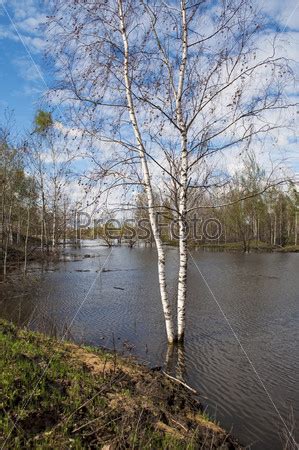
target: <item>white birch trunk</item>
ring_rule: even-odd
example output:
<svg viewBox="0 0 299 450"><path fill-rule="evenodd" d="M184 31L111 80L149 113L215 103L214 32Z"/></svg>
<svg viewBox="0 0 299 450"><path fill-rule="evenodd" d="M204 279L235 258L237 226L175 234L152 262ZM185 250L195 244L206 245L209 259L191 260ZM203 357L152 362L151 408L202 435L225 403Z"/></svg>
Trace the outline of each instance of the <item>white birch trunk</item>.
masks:
<svg viewBox="0 0 299 450"><path fill-rule="evenodd" d="M24 253L24 274L26 274L27 268L27 264L28 246L29 231L30 223L30 204L28 205L27 214L27 223L25 240Z"/></svg>
<svg viewBox="0 0 299 450"><path fill-rule="evenodd" d="M5 224L6 228L5 231L6 237L4 255L3 269L3 273L4 279L6 278L7 270L7 262L8 252L9 234L9 227L11 222L12 206L13 205L10 205L9 210L9 212L7 224Z"/></svg>
<svg viewBox="0 0 299 450"><path fill-rule="evenodd" d="M296 210L295 212L295 226L294 241L295 247L297 244L298 228L298 214Z"/></svg>
<svg viewBox="0 0 299 450"><path fill-rule="evenodd" d="M67 228L67 210L66 201L64 201L63 219L63 248L67 247L66 246L66 242Z"/></svg>
<svg viewBox="0 0 299 450"><path fill-rule="evenodd" d="M56 188L54 196L55 195L53 207L53 218L52 235L52 251L56 250L55 249L56 243Z"/></svg>
<svg viewBox="0 0 299 450"><path fill-rule="evenodd" d="M147 198L150 222L153 235L156 245L158 257L158 271L160 292L165 322L167 337L169 343L174 342L175 338L172 315L171 307L168 296L166 283L165 262L165 254L155 217L153 193L145 149L139 128L136 116L131 89L131 84L129 76L129 45L124 17L122 0L118 0L118 7L120 23L120 31L122 36L124 48L124 75L126 90L126 94L130 118L133 129L139 150L139 154L141 163L144 181L144 185Z"/></svg>
<svg viewBox="0 0 299 450"><path fill-rule="evenodd" d="M79 246L78 245L78 217L77 210L76 208L75 215L75 247Z"/></svg>
<svg viewBox="0 0 299 450"><path fill-rule="evenodd" d="M188 259L187 240L186 205L187 195L187 150L184 145L182 152L181 163L182 164L180 182L181 182L179 204L179 264L178 287L177 312L178 330L178 341L183 341L185 330L185 311L187 292L187 263Z"/></svg>
<svg viewBox="0 0 299 450"><path fill-rule="evenodd" d="M21 226L21 222L20 213L19 211L19 216L18 220L17 231L16 244L19 245L20 243Z"/></svg>
<svg viewBox="0 0 299 450"><path fill-rule="evenodd" d="M176 102L177 118L179 127L181 131L181 162L180 177L179 200L179 263L178 286L177 311L178 333L178 341L183 342L185 330L185 311L187 292L187 234L186 223L188 170L188 150L187 132L182 109L182 98L184 85L184 81L187 61L188 37L187 28L186 7L185 0L181 0L182 29L183 31L182 38L182 59L180 67L179 81Z"/></svg>
<svg viewBox="0 0 299 450"><path fill-rule="evenodd" d="M41 221L41 233L40 237L41 251L43 254L44 250L45 231L45 199L44 192L43 181L41 177L41 184L42 198L42 202Z"/></svg>

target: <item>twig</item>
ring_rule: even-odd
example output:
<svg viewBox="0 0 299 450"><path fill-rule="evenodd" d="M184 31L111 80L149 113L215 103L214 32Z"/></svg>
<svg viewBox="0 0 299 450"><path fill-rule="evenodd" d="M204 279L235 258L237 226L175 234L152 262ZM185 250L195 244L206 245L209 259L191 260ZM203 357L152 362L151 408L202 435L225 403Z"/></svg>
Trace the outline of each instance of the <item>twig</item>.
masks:
<svg viewBox="0 0 299 450"><path fill-rule="evenodd" d="M179 422L175 420L172 418L171 417L171 421L178 425L187 433L188 431L188 429Z"/></svg>
<svg viewBox="0 0 299 450"><path fill-rule="evenodd" d="M170 375L163 371L162 372L163 374L172 380L182 385L186 388L190 390L193 393L198 395L198 392L194 389L185 383L178 379Z"/></svg>

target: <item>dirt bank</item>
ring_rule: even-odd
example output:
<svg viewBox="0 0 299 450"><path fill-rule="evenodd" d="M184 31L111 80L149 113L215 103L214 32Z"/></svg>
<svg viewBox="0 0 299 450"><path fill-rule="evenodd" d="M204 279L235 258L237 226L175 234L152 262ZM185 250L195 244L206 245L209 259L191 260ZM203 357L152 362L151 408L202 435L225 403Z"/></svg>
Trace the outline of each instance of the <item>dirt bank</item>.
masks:
<svg viewBox="0 0 299 450"><path fill-rule="evenodd" d="M59 342L40 334L18 329L7 322L0 321L1 401L0 444L5 448L104 448L108 450L125 448L156 449L216 449L238 449L242 448L232 437L202 413L198 399L186 388L158 371L150 370L129 360L103 350L99 351L66 343Z"/></svg>

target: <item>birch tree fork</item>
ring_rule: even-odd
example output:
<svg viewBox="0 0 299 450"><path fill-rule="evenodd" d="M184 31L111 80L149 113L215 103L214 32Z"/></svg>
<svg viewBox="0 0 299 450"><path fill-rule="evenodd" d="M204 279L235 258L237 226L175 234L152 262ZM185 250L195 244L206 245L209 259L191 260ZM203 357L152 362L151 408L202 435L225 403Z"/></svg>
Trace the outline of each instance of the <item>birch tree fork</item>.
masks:
<svg viewBox="0 0 299 450"><path fill-rule="evenodd" d="M73 124L86 138L91 157L97 168L89 174L89 179L105 184L103 192L110 192L112 188L136 188L146 194L147 208L157 251L159 283L168 341L184 340L187 291L187 224L190 213L201 206L198 200L230 182L233 177L222 163L227 153L231 158L253 147L259 150L280 125L270 114L283 113L289 105L284 94L284 88L292 78L292 73L284 54L279 55L275 47L276 38L263 31L263 19L254 8L250 0L205 1L179 0L167 3L159 0L115 0L88 2L81 0L56 0L56 7L49 21L49 52L57 62L57 87L51 92L65 102L64 109ZM171 307L172 301L167 292L165 269L165 252L156 222L155 215L161 206L155 201L155 188L166 198L169 209L179 224L179 263L177 287L177 328L173 323Z"/></svg>
<svg viewBox="0 0 299 450"><path fill-rule="evenodd" d="M139 152L142 168L144 182L144 186L147 197L150 222L157 249L158 257L158 267L159 283L161 298L165 321L168 342L173 343L175 339L172 314L166 286L165 263L165 254L156 221L154 208L153 193L146 155L142 137L138 125L132 96L131 83L129 75L129 48L126 27L123 10L123 4L122 0L118 0L118 7L120 22L120 30L122 35L124 48L124 61L123 63L124 77L126 89L126 95L131 122L134 132Z"/></svg>

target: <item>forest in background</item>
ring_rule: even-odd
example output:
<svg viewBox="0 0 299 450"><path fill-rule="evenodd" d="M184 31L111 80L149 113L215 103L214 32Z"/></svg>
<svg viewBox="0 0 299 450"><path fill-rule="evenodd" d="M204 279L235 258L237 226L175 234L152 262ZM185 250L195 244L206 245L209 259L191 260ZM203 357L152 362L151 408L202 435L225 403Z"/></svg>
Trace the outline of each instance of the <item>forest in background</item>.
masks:
<svg viewBox="0 0 299 450"><path fill-rule="evenodd" d="M104 224L99 224L99 219L106 220L118 219L121 225L125 218L130 217L132 223L148 216L144 191L141 186L133 196L134 207L128 212L125 204L123 212L114 210L104 205L95 213L90 215L90 223L86 227L80 224L80 213L89 210L82 206L89 188L85 186L85 194L80 200L71 194L74 184L82 185L82 174L76 173L72 167L73 158L68 148L68 142L54 124L50 113L39 111L35 117L34 130L21 145L14 141L8 120L1 128L0 143L1 160L0 170L1 190L0 194L1 228L1 258L2 272L5 276L9 267L21 266L26 273L28 260L51 258L59 253L59 249L67 244L78 245L82 239L102 239L103 245L138 245L138 236L134 239L126 239L128 232L125 225L121 226L115 235L117 239L107 237ZM197 214L202 220L216 218L221 224L221 235L214 239L189 237L188 243L190 247L199 246L233 249L245 251L256 250L298 250L298 192L295 184L288 180L268 188L262 193L266 178L265 172L260 168L253 152L245 155L242 171L236 172L228 185L217 191L217 200L221 207L213 208L213 195L207 192L198 197L198 193L190 199L194 209L198 206ZM161 222L161 236L164 243L178 245L168 228L162 225L176 219L170 205L177 199L164 195L156 188L155 199ZM239 200L241 191L246 198ZM153 244L150 238L146 243Z"/></svg>

